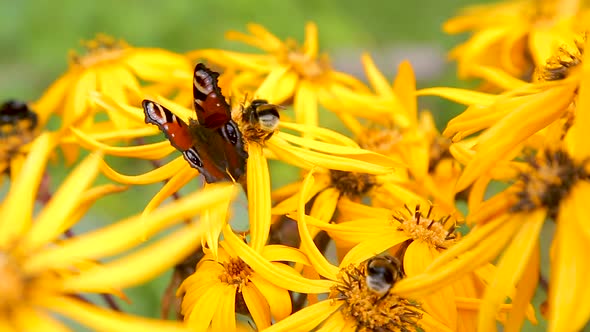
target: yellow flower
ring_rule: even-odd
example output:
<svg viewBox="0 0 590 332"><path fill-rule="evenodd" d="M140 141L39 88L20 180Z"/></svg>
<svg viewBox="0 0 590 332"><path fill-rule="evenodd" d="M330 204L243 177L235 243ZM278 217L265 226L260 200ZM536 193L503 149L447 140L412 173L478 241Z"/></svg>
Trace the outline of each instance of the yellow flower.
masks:
<svg viewBox="0 0 590 332"><path fill-rule="evenodd" d="M289 39L284 42L272 34L263 27L257 24L248 24L249 34L232 31L227 34L227 38L240 41L263 50L267 54L255 54L241 53L222 50L198 50L188 53L189 58L204 60L232 71L240 70L232 80L231 94L239 98L249 91L256 90L253 94L255 98L265 99L275 104L281 104L289 100L293 100L297 123L318 126L318 102L323 104L322 95L330 94L333 89L340 89L351 86L358 88L364 87L358 80L346 74L332 70L327 57L319 55L317 26L313 23L308 23L305 28L305 39L303 45L299 46L294 40Z"/></svg>
<svg viewBox="0 0 590 332"><path fill-rule="evenodd" d="M507 330L518 330L523 322L526 305L532 297L538 282L540 266L540 235L543 224L548 217L557 224L550 252L551 263L549 291L549 331L580 330L585 326L590 318L590 306L586 305L590 296L583 284L590 267L580 253L587 247L589 233L585 222L588 218L584 204L590 194L589 174L587 162L590 152L583 139L590 128L590 118L583 112L576 112L576 120L563 138L563 130L558 131L559 135L550 135L545 148L538 151L536 156L527 158L528 166L521 168L520 174L513 185L477 207L468 217L477 226L456 245L440 256L427 268L425 273L411 280L407 279L396 285L396 290L403 294L435 288L495 259L501 253L497 266L497 272L485 292L478 322L478 331L495 331L494 318L509 292L516 287L512 308L506 326ZM590 98L587 92L590 82L585 75L580 88L580 95L576 108L590 106Z"/></svg>
<svg viewBox="0 0 590 332"><path fill-rule="evenodd" d="M111 37L98 34L95 40L83 42L86 54L80 55L74 52L70 55L68 71L53 83L39 100L33 104L33 108L38 112L41 126L45 124L51 114L59 114L62 119L62 127L66 128L73 124L77 124L81 117L85 117L96 112L96 107L89 97L93 92L97 91L121 103L131 103L136 105L141 102L142 96L140 81L156 84L169 82L171 76L178 72L191 72L191 63L187 58L161 49L135 48L129 46L124 42ZM127 128L143 124L143 121L135 124L127 117L111 110L105 109L112 126L116 128ZM94 123L93 117L89 116L86 120L86 127Z"/></svg>
<svg viewBox="0 0 590 332"><path fill-rule="evenodd" d="M330 293L329 298L319 302L310 300L310 305L287 318L275 324L265 331L308 331L321 326L327 330L350 331L358 331L386 329L391 330L416 330L421 329L427 331L452 331L444 323L434 318L428 310L419 305L416 301L402 297L395 293L388 290L376 289L367 283L368 271L365 260L375 254L365 256L368 250L359 255L352 251L342 259L338 267L328 262L315 245L307 225L308 218L305 214L305 205L306 199L313 188L313 177L309 174L304 181L301 189L296 216L298 220L297 226L301 237L301 249L306 253L311 264L317 273L324 278L313 282L325 282L324 291ZM392 284L400 281L393 277L387 283ZM402 275L398 270L392 268L396 275Z"/></svg>
<svg viewBox="0 0 590 332"><path fill-rule="evenodd" d="M295 249L280 245L269 245L256 252L241 239L227 226L224 230L224 241L219 242L221 247L217 255L205 248L205 255L198 264L196 272L185 280L176 293L182 297L182 313L189 326L196 331L205 331L210 324L215 331L236 331L236 313L251 317L259 331L271 325L271 320L280 321L291 314L291 300L288 289L303 291L313 290L316 284L298 276L297 272L282 262L286 261L309 264L304 254ZM284 274L293 275L299 282L288 287L286 282L266 273L269 265ZM267 266L262 269L245 263L251 259L258 260Z"/></svg>
<svg viewBox="0 0 590 332"><path fill-rule="evenodd" d="M121 187L108 184L90 188L98 174L101 157L100 153L91 154L73 170L45 206L33 216L38 187L50 154L59 141L56 134L44 133L34 141L21 171L11 184L8 194L0 206L0 318L0 330L68 330L63 323L55 319L54 315L58 314L95 330L127 331L132 330L167 331L186 331L180 324L149 319L109 311L76 298L79 293L109 293L120 294L120 289L142 283L158 275L190 254L200 243L199 238L203 236L206 225L200 223L182 224L183 220L213 208L226 209L234 193L234 187L225 185L219 186L186 197L146 216L134 216L103 228L63 240L59 239L60 235L78 221L95 200L109 193L120 191ZM124 252L142 243L149 236L180 223L180 227L160 240L129 253ZM98 260L113 257L108 263L100 264Z"/></svg>
<svg viewBox="0 0 590 332"><path fill-rule="evenodd" d="M444 30L448 33L457 33L470 31L473 33L469 40L455 48L451 53L451 57L459 61L459 74L464 77L475 76L494 81L493 77L504 72L522 79L536 67L543 67L559 46L569 51L575 49L574 39L576 34L587 29L587 18L590 13L579 0L544 0L540 1L522 0L497 4L481 5L468 8L459 16L445 23Z"/></svg>

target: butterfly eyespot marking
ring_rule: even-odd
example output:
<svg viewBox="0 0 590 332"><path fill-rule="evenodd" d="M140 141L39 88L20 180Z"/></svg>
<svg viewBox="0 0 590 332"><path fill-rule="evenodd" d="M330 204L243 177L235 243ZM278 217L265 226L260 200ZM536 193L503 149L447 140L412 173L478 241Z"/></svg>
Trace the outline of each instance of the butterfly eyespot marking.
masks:
<svg viewBox="0 0 590 332"><path fill-rule="evenodd" d="M183 155L188 162L194 167L196 168L201 167L203 167L203 163L195 150L191 148L183 152Z"/></svg>
<svg viewBox="0 0 590 332"><path fill-rule="evenodd" d="M224 126L224 134L229 141L234 145L238 143L238 130L232 122L228 123Z"/></svg>

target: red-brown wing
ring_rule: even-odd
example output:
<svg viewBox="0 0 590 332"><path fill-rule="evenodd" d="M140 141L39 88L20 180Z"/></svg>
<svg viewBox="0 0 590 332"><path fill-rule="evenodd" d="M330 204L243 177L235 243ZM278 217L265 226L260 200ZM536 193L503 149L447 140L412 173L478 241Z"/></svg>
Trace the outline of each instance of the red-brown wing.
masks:
<svg viewBox="0 0 590 332"><path fill-rule="evenodd" d="M207 183L210 183L227 180L231 180L231 178L217 159L216 156L216 147L211 144L211 140L209 136L220 136L213 129L202 128L210 134L206 135L197 135L196 140L193 137L193 133L188 125L169 110L163 106L148 100L144 100L142 104L145 116L145 122L157 125L169 140L172 146L182 152L183 156L190 166L198 170L204 176Z"/></svg>
<svg viewBox="0 0 590 332"><path fill-rule="evenodd" d="M193 86L194 106L199 124L208 128L216 129L221 127L231 119L231 112L229 104L226 101L218 85L218 79L219 73L213 71L206 67L202 62L196 65L194 72Z"/></svg>

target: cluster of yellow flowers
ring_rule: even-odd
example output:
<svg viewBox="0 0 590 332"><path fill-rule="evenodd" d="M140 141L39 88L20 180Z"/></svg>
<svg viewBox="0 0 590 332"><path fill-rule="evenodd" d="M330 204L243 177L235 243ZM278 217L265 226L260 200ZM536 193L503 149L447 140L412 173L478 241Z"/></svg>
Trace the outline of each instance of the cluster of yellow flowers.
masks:
<svg viewBox="0 0 590 332"><path fill-rule="evenodd" d="M448 33L471 32L473 36L450 53L458 62L459 76L480 78L482 85L477 91L445 87L418 89L410 62L402 62L392 82L385 78L367 53L361 57L368 83L331 67L328 57L319 53L317 25L306 24L303 44L278 38L258 24L248 25L248 33L230 32L225 36L262 50L256 54L203 48L180 55L166 50L137 48L102 34L84 44L85 54L71 54L69 70L49 87L40 99L31 103L7 102L0 109L0 170L9 178L8 191L0 206L0 331L68 331L62 316L95 330L124 331L495 331L520 331L526 319L535 325L541 313L550 331L579 331L590 320L590 292L585 284L590 268L582 254L590 236L584 204L590 197L590 144L583 143L590 126L590 58L586 53L589 10L576 1L521 1L470 8L444 25ZM96 200L134 186L164 182L162 189L136 215L79 235L71 230ZM112 296L125 298L122 289L143 283L173 268L169 289L162 290L162 320L121 313ZM418 109L417 96L434 95L468 106L439 133L429 111ZM104 161L104 155L153 161L154 169L144 174L123 175ZM46 164L59 148L70 173L54 193L48 188ZM283 162L299 170L300 180L272 191L270 170ZM320 126L319 110L333 112L352 133L348 136ZM242 190L247 198L247 214L234 213L234 203ZM538 288L549 292L541 308L530 305ZM88 294L102 295L108 307L90 302ZM548 256L549 279L540 271L542 256ZM117 184L94 185L101 173ZM551 234L551 245L541 242L541 232ZM503 191L489 190L490 184L505 183ZM50 121L60 122L57 131L45 129ZM235 226L239 220L248 225L245 229Z"/></svg>

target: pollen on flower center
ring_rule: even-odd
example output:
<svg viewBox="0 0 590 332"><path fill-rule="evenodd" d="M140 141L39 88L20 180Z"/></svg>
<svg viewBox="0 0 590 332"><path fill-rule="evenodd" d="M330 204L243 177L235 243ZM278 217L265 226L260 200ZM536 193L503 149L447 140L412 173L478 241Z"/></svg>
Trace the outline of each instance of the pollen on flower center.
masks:
<svg viewBox="0 0 590 332"><path fill-rule="evenodd" d="M413 212L405 205L406 210L403 212L397 211L393 218L400 222L399 230L403 231L416 241L421 241L429 244L433 247L439 249L445 249L451 246L456 240L455 227L454 222L449 228L447 224L451 217L450 215L437 219L432 218L432 214L433 206L431 206L425 216L421 211L418 204Z"/></svg>
<svg viewBox="0 0 590 332"><path fill-rule="evenodd" d="M331 288L329 297L335 301L343 301L341 312L346 319L352 319L356 321L357 331L413 331L419 329L418 321L423 317L418 304L389 292L383 296L376 293L369 288L366 283L366 275L367 273L366 264L363 264L359 267L351 265L341 270L339 276L340 282Z"/></svg>
<svg viewBox="0 0 590 332"><path fill-rule="evenodd" d="M24 299L25 295L25 289L26 283L22 273L15 261L5 252L0 250L0 317L2 317L6 311L10 311L16 304Z"/></svg>
<svg viewBox="0 0 590 332"><path fill-rule="evenodd" d="M373 128L365 130L361 135L359 135L356 139L360 147L371 151L386 155L395 155L398 151L398 144L403 138L401 131L396 128Z"/></svg>
<svg viewBox="0 0 590 332"><path fill-rule="evenodd" d="M372 187L376 185L376 180L374 175L363 173L358 173L335 170L330 170L330 176L332 185L342 193L349 197L359 197L367 193Z"/></svg>
<svg viewBox="0 0 590 332"><path fill-rule="evenodd" d="M292 66L293 69L301 76L310 80L316 79L320 77L330 69L330 64L327 57L323 56L318 59L309 55L305 54L295 41L288 40L286 50L283 50L284 54L284 61Z"/></svg>
<svg viewBox="0 0 590 332"><path fill-rule="evenodd" d="M549 81L561 80L569 76L572 71L581 63L584 50L584 41L579 39L586 39L583 37L574 41L577 49L571 50L561 48L552 56L547 61L545 66L541 70L540 80Z"/></svg>
<svg viewBox="0 0 590 332"><path fill-rule="evenodd" d="M94 40L82 41L82 44L85 49L85 54L81 55L71 51L70 58L70 62L71 64L80 66L84 68L88 68L97 64L103 63L118 59L124 54L128 46L124 41L118 40L106 35L98 34Z"/></svg>
<svg viewBox="0 0 590 332"><path fill-rule="evenodd" d="M571 158L565 151L559 150L553 151L545 150L544 154L540 157L531 157L527 160L531 168L527 171L520 174L520 189L516 194L518 201L511 209L513 212L530 211L540 207L544 207L548 208L549 216L555 219L561 199L567 195L572 187L578 180L587 180L590 176L585 168L585 163L578 163Z"/></svg>
<svg viewBox="0 0 590 332"><path fill-rule="evenodd" d="M220 280L225 283L238 285L238 291L241 292L241 288L248 282L249 278L253 271L248 265L239 258L230 258L229 261L221 263L224 268L224 273L219 275Z"/></svg>

